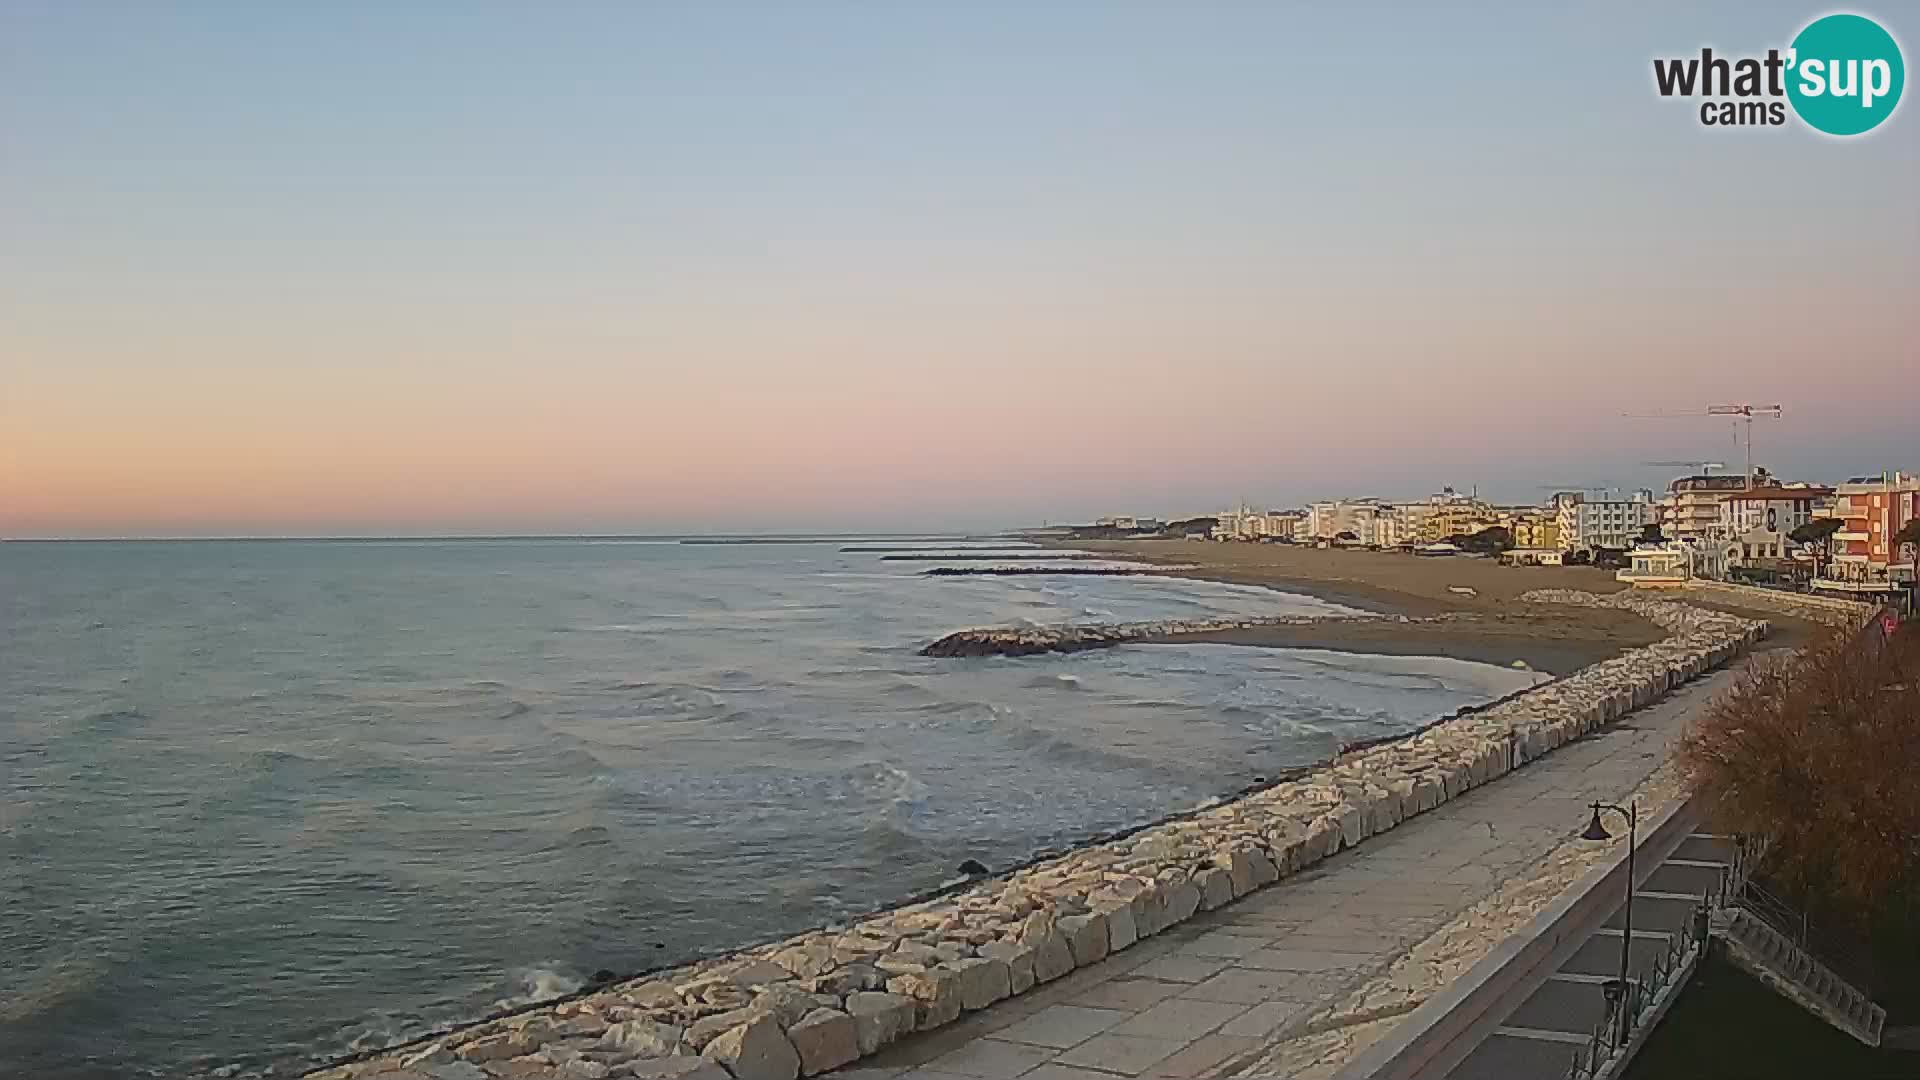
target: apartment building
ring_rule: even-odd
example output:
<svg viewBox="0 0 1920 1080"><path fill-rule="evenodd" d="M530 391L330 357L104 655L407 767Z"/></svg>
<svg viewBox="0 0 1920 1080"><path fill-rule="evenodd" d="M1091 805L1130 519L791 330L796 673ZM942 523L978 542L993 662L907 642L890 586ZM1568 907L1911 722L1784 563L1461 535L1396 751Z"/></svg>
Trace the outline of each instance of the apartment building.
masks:
<svg viewBox="0 0 1920 1080"><path fill-rule="evenodd" d="M1713 535L1732 545L1731 564L1741 566L1765 566L1764 560L1783 560L1791 557L1791 533L1814 518L1816 511L1831 505L1834 488L1806 484L1774 485L1745 489L1726 496L1718 504L1719 515Z"/></svg>
<svg viewBox="0 0 1920 1080"><path fill-rule="evenodd" d="M1433 543L1455 535L1468 535L1499 522L1499 515L1490 505L1473 494L1461 494L1450 486L1422 501L1395 506L1401 542Z"/></svg>
<svg viewBox="0 0 1920 1080"><path fill-rule="evenodd" d="M1243 504L1237 508L1226 510L1215 515L1216 524L1213 535L1215 539L1253 541L1273 538L1290 540L1294 538L1297 524L1303 515L1291 511L1255 510Z"/></svg>
<svg viewBox="0 0 1920 1080"><path fill-rule="evenodd" d="M1510 527L1515 548L1562 551L1558 518L1552 509L1540 510L1517 511L1513 516Z"/></svg>
<svg viewBox="0 0 1920 1080"><path fill-rule="evenodd" d="M1558 545L1563 550L1575 551L1602 548L1621 550L1629 549L1641 535L1645 525L1659 521L1658 509L1651 491L1641 490L1628 495L1615 493L1567 492L1556 493L1553 500L1554 522Z"/></svg>
<svg viewBox="0 0 1920 1080"><path fill-rule="evenodd" d="M1336 539L1343 533L1350 533L1362 544L1382 544L1382 532L1392 535L1397 534L1397 526L1392 523L1395 508L1372 499L1319 502L1311 504L1308 511L1310 522L1309 535L1315 539Z"/></svg>
<svg viewBox="0 0 1920 1080"><path fill-rule="evenodd" d="M1740 474L1703 474L1675 479L1669 486L1668 496L1661 501L1659 522L1667 538L1679 540L1700 540L1724 535L1721 526L1721 504L1728 498L1749 488L1748 477ZM1771 489L1778 486L1766 469L1755 467L1752 488Z"/></svg>
<svg viewBox="0 0 1920 1080"><path fill-rule="evenodd" d="M1851 592L1888 592L1913 587L1912 548L1894 544L1891 538L1910 520L1920 516L1920 475L1893 471L1875 476L1859 476L1837 486L1831 514L1845 523L1834 536L1834 553L1823 577L1814 581L1817 588Z"/></svg>

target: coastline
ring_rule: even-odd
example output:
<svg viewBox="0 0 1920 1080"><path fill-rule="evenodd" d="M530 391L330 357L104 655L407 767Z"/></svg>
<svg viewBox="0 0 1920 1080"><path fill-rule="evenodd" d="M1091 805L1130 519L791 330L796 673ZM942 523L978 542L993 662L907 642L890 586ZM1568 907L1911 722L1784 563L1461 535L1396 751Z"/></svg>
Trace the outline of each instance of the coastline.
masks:
<svg viewBox="0 0 1920 1080"><path fill-rule="evenodd" d="M1621 590L1610 573L1579 567L1503 567L1487 559L1427 559L1394 553L1315 549L1290 546L1143 541L1048 541L1048 547L1073 547L1136 560L1198 568L1165 570L1165 576L1262 587L1304 595L1370 613L1440 621L1400 623L1331 620L1317 625L1259 627L1147 640L1153 643L1212 643L1394 655L1430 655L1507 667L1518 660L1535 669L1562 676L1660 640L1667 635L1644 616L1622 608L1551 608L1519 602L1521 593L1542 588L1576 589L1601 595ZM1455 585L1475 590L1471 596L1448 591Z"/></svg>
<svg viewBox="0 0 1920 1080"><path fill-rule="evenodd" d="M308 1076L347 1080L421 1066L485 1063L547 1072L580 1061L642 1069L632 1075L711 1080L787 1080L829 1071L1081 968L1189 918L1282 880L1661 697L1669 690L1734 658L1766 633L1766 623L1655 600L1548 590L1519 602L1636 609L1665 631L1657 644L1454 714L1406 734L1343 752L1331 764L1127 834L1126 839L1087 846L964 884L957 892L672 970L628 978L336 1063Z"/></svg>

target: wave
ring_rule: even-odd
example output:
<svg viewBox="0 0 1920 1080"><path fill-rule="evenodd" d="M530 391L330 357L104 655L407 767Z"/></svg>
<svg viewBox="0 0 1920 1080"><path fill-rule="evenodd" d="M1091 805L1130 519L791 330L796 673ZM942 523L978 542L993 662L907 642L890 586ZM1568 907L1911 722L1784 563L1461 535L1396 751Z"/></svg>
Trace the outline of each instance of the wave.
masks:
<svg viewBox="0 0 1920 1080"><path fill-rule="evenodd" d="M578 991L584 984L584 980L568 971L565 965L552 961L539 965L517 969L510 978L519 988L521 992L496 1000L493 1004L493 1010L507 1009L560 997Z"/></svg>

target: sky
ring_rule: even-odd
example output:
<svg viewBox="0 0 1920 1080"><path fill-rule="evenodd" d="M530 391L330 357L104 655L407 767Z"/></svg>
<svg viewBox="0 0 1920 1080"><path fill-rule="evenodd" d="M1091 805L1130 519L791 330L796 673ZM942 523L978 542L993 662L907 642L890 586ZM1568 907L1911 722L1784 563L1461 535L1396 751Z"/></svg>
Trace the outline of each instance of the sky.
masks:
<svg viewBox="0 0 1920 1080"><path fill-rule="evenodd" d="M1652 58L1779 48L1824 7L1756 2L1687 4L881 3L87 2L0 0L0 536L984 529L1123 513L1170 515L1350 495L1418 497L1446 485L1520 502L1572 485L1659 486L1676 471L1647 461L1742 461L1726 420L1625 417L1729 402L1782 403L1786 417L1754 422L1755 459L1787 478L1828 479L1920 464L1920 104L1908 102L1870 136L1832 140L1801 127L1706 129L1692 104L1655 95ZM1915 54L1920 7L1887 3L1874 14Z"/></svg>

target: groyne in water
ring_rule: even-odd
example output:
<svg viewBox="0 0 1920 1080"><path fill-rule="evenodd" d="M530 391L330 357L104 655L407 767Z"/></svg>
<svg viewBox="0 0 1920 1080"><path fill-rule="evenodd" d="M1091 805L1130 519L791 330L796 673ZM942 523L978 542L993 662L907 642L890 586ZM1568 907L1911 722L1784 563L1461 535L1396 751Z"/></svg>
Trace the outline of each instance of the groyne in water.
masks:
<svg viewBox="0 0 1920 1080"><path fill-rule="evenodd" d="M942 1027L971 1012L1101 960L1194 915L1263 888L1505 773L1662 696L1679 684L1728 661L1768 632L1766 622L1688 605L1631 596L1557 592L1535 600L1623 608L1648 617L1671 636L1482 708L1463 710L1407 737L1340 756L1328 767L1219 805L966 886L957 892L726 956L601 986L570 999L500 1017L315 1075L331 1080L356 1080L402 1069L435 1076L492 1077L630 1076L711 1080L795 1080L851 1063L910 1033Z"/></svg>
<svg viewBox="0 0 1920 1080"><path fill-rule="evenodd" d="M1287 616L1188 619L1099 624L1073 624L1045 627L988 627L964 629L946 635L920 649L921 656L937 657L1019 656L1055 652L1071 652L1144 641L1158 641L1230 631L1283 626L1309 626L1335 622L1410 623L1436 621L1411 619L1404 616L1362 615Z"/></svg>
<svg viewBox="0 0 1920 1080"><path fill-rule="evenodd" d="M864 544L844 546L838 549L842 553L923 553L934 550L1010 550L1026 548L1040 549L1029 541L1010 539L1004 542L998 542L990 538L971 537L945 541L934 539L912 544Z"/></svg>
<svg viewBox="0 0 1920 1080"><path fill-rule="evenodd" d="M1087 552L1046 552L1029 554L1024 552L997 551L989 553L961 552L955 553L907 554L888 554L880 556L880 561L945 562L980 561L1005 562L1016 559L1022 562L1108 560L1110 556Z"/></svg>
<svg viewBox="0 0 1920 1080"><path fill-rule="evenodd" d="M1028 576L1032 575L1127 576L1161 575L1176 571L1197 569L1197 565L1187 564L1131 566L1075 566L1041 567L1018 565L951 567L936 567L921 572L923 576L943 577L952 576Z"/></svg>

